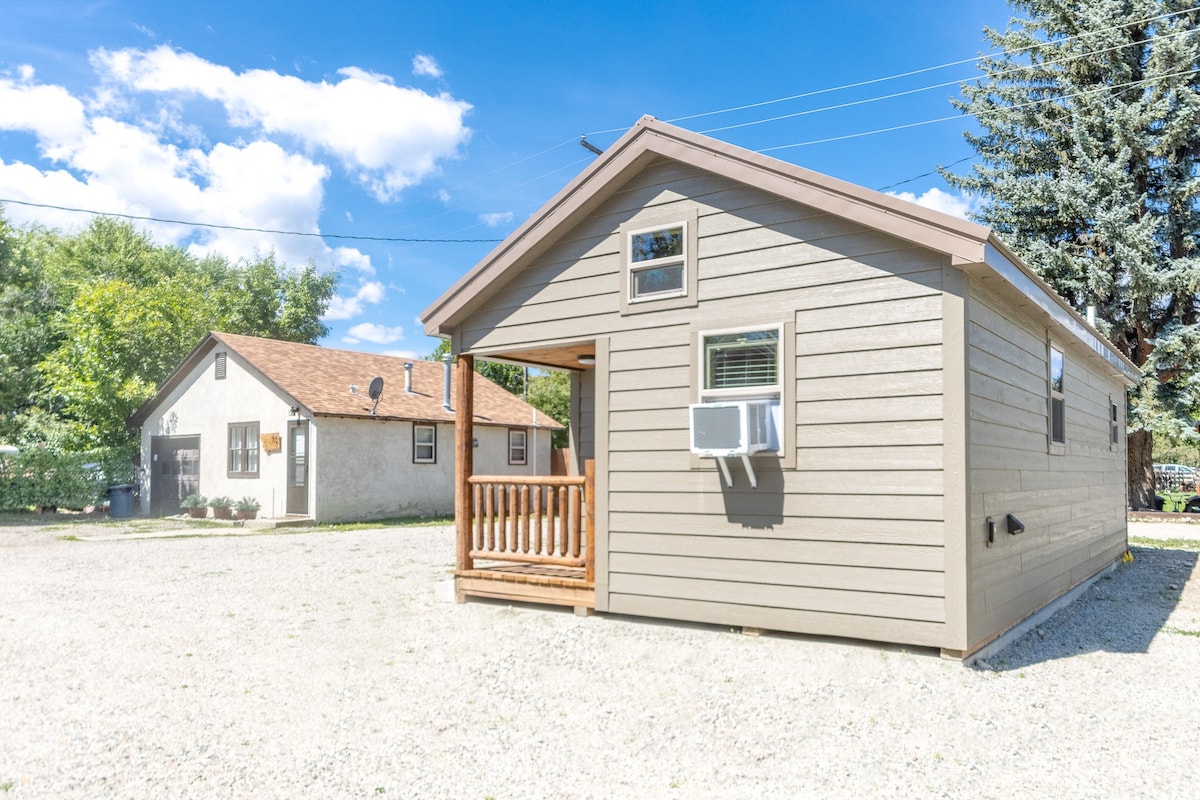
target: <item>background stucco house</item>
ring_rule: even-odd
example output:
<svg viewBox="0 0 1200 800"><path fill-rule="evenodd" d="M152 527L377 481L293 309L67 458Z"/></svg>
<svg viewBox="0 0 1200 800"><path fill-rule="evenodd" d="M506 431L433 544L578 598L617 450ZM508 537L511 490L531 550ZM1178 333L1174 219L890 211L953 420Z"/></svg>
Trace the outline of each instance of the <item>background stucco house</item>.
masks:
<svg viewBox="0 0 1200 800"><path fill-rule="evenodd" d="M182 498L193 492L207 496L254 497L262 504L261 516L302 515L320 522L453 513L454 503L454 450L451 366L444 364L215 332L208 334L132 419L141 429L142 485L141 512L156 515L177 514ZM550 472L550 433L562 426L482 376L476 384L475 459L499 474L525 475ZM374 379L381 378L383 387L377 401L369 395Z"/></svg>
<svg viewBox="0 0 1200 800"><path fill-rule="evenodd" d="M455 354L506 359L572 370L574 469L593 458L594 578L575 576L577 593L561 601L607 612L931 646L954 658L969 655L1113 563L1126 551L1125 391L1139 377L1136 368L986 228L646 118L636 125L423 313L427 333L450 337ZM484 508L460 505L459 594L487 593L478 562L463 558ZM731 446L720 413L748 424Z"/></svg>

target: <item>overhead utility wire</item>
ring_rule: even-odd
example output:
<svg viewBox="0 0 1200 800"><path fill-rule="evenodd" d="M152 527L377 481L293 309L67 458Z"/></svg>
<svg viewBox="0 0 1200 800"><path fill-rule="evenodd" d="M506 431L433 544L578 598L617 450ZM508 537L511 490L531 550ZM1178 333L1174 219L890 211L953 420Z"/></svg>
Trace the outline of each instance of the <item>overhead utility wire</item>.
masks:
<svg viewBox="0 0 1200 800"><path fill-rule="evenodd" d="M142 221L244 232L249 232L343 240L418 243L494 243L503 239L450 239L364 236L269 229L180 220L102 211L10 199L0 198L0 204L12 204L24 206Z"/></svg>
<svg viewBox="0 0 1200 800"><path fill-rule="evenodd" d="M976 157L974 153L944 166L939 166L937 169L875 189L881 192L927 177L937 174L943 169L948 169Z"/></svg>
<svg viewBox="0 0 1200 800"><path fill-rule="evenodd" d="M1092 90L1041 99L997 109L992 114L1025 108L1041 104L1077 98L1150 83L1163 79L1194 74L1194 70L1188 69L1151 78L1147 78L1122 84L1107 85ZM832 142L906 129L963 118L961 114L948 116L867 131L759 149L755 152L763 153L791 148ZM981 116L991 116L986 112L981 112Z"/></svg>
<svg viewBox="0 0 1200 800"><path fill-rule="evenodd" d="M981 58L994 58L1002 56L1013 56L1046 44L1066 42L1107 32L1122 27L1156 21L1188 13L1200 8L1199 5L1174 12L1170 12L1129 22L1084 32L1048 42L1010 50L1002 50L949 62L877 78L814 90L785 97L768 100L722 109L677 117L665 121L671 123L745 110L788 101L880 83L978 61ZM586 136L595 136L624 131L628 128L617 128L587 133Z"/></svg>
<svg viewBox="0 0 1200 800"><path fill-rule="evenodd" d="M919 93L939 88L958 85L980 80L979 78L963 78L882 95L761 119L702 130L701 134L708 134L747 127L829 111L847 108ZM1123 49L1137 43L1130 42L1087 53L1079 54L1052 61L1043 62L1040 66L1045 67L1068 63L1086 57L1090 57ZM1148 38L1147 41L1160 41L1195 31L1190 29ZM995 77L1026 71L1028 67L1020 66L998 72Z"/></svg>

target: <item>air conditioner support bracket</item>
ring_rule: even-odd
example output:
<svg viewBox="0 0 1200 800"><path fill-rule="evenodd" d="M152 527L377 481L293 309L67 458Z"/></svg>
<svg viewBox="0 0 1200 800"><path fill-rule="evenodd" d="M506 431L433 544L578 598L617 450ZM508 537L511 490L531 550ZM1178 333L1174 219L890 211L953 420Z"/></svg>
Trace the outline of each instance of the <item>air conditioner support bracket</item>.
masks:
<svg viewBox="0 0 1200 800"><path fill-rule="evenodd" d="M748 455L742 455L741 459L752 488L757 489L757 481L756 474L752 466L750 459Z"/></svg>
<svg viewBox="0 0 1200 800"><path fill-rule="evenodd" d="M716 459L727 486L733 488L733 479L726 458L722 456L717 456ZM748 455L741 455L741 460L752 488L757 488L757 478Z"/></svg>
<svg viewBox="0 0 1200 800"><path fill-rule="evenodd" d="M716 459L718 463L726 484L729 488L733 488L733 480L725 458L725 457L719 455Z"/></svg>

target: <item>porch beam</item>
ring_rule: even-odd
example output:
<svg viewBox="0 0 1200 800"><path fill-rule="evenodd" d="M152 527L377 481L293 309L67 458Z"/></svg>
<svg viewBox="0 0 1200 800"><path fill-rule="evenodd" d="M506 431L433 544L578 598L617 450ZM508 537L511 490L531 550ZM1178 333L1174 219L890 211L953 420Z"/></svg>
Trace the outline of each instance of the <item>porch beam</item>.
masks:
<svg viewBox="0 0 1200 800"><path fill-rule="evenodd" d="M464 571L473 569L472 548L472 498L469 480L473 474L473 393L474 359L472 355L460 354L457 361L456 413L455 434L455 511L456 533L456 570Z"/></svg>

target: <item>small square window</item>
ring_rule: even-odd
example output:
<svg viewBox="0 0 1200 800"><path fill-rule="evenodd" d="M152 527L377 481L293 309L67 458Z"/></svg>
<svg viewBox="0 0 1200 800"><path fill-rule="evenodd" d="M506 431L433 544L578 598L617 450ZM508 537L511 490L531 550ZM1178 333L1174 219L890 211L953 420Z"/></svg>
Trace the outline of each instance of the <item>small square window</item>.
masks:
<svg viewBox="0 0 1200 800"><path fill-rule="evenodd" d="M228 477L257 477L259 470L259 423L255 422L232 423L228 427Z"/></svg>
<svg viewBox="0 0 1200 800"><path fill-rule="evenodd" d="M527 432L523 429L509 429L509 464L514 465L522 465L527 463Z"/></svg>
<svg viewBox="0 0 1200 800"><path fill-rule="evenodd" d="M629 300L634 301L682 295L685 291L686 247L686 229L684 223L680 224L632 232L628 233L629 273L630 277Z"/></svg>
<svg viewBox="0 0 1200 800"><path fill-rule="evenodd" d="M436 427L431 425L414 425L414 444L413 459L414 463L436 463Z"/></svg>

